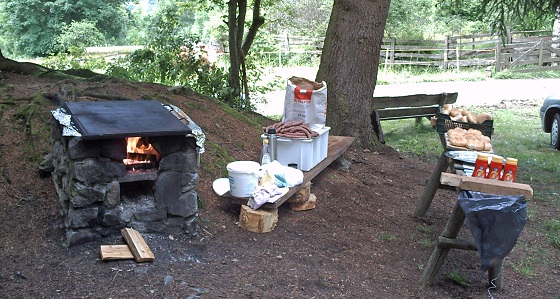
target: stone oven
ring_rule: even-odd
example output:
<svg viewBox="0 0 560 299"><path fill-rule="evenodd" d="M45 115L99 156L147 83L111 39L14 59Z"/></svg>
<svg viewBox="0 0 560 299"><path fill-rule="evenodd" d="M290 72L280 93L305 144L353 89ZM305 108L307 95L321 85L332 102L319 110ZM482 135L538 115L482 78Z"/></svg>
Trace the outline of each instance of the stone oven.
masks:
<svg viewBox="0 0 560 299"><path fill-rule="evenodd" d="M131 227L141 232L168 234L186 234L195 235L197 231L197 204L198 196L195 190L198 180L199 155L202 147L200 140L193 131L193 127L200 129L176 107L163 105L157 101L113 101L109 102L69 102L54 115L57 121L53 121L52 150L49 155L52 163L52 179L59 198L66 230L65 244L71 246L119 233L123 227ZM71 122L61 121L60 110ZM68 134L68 130L78 132Z"/></svg>

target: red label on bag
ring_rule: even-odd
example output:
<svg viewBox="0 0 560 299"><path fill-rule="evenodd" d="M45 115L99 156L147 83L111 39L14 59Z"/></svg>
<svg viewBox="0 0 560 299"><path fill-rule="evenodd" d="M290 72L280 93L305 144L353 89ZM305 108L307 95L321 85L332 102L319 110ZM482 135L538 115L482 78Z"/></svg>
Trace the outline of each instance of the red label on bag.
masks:
<svg viewBox="0 0 560 299"><path fill-rule="evenodd" d="M302 90L298 87L296 85L294 92L294 98L295 100L304 101L310 102L311 100L313 91L311 90Z"/></svg>

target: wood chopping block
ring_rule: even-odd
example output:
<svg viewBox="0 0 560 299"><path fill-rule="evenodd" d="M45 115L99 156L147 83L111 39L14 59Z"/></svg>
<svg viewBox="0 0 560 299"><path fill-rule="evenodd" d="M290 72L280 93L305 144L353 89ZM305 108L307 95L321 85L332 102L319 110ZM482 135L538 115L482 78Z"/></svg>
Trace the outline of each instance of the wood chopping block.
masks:
<svg viewBox="0 0 560 299"><path fill-rule="evenodd" d="M278 221L278 208L262 208L254 210L246 205L242 205L239 218L239 226L245 230L257 233L264 233L271 232L275 227Z"/></svg>

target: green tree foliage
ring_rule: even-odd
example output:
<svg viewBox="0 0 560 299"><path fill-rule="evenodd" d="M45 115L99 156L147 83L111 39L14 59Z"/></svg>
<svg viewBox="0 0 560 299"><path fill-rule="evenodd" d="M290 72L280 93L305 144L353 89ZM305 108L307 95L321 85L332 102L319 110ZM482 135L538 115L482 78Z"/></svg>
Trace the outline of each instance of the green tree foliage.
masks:
<svg viewBox="0 0 560 299"><path fill-rule="evenodd" d="M220 99L224 99L231 93L225 84L227 76L223 70L206 61L204 51L198 47L198 39L187 36L185 27L179 26L180 14L175 5L165 5L160 7L157 16L153 21L148 41L144 49L135 51L108 68L107 74L113 76L135 81L154 82L173 86L176 85L189 86L199 93Z"/></svg>
<svg viewBox="0 0 560 299"><path fill-rule="evenodd" d="M4 39L10 41L11 52L31 56L46 56L57 51L57 41L64 28L72 22L90 21L96 24L98 31L102 33L107 40L117 41L123 38L128 16L124 4L128 0L108 0L104 1L88 0L4 0L0 3L4 18L0 25L0 30L3 34Z"/></svg>
<svg viewBox="0 0 560 299"><path fill-rule="evenodd" d="M264 28L268 32L275 34L282 34L286 32L291 35L307 36L312 37L324 37L327 29L328 22L332 8L333 0L308 0L304 1L296 0L286 0L282 1L274 1L263 8L267 22Z"/></svg>
<svg viewBox="0 0 560 299"><path fill-rule="evenodd" d="M555 22L555 13L560 7L560 0L481 0L480 8L477 12L479 17L487 21L490 25L491 31L500 34L503 38L503 42L506 42L505 38L509 27L516 30L550 29Z"/></svg>
<svg viewBox="0 0 560 299"><path fill-rule="evenodd" d="M435 25L438 24L434 20L434 0L413 0L409 1L399 0L393 0L391 3L385 29L385 36L387 37L409 39L424 39L432 36L436 33L437 29Z"/></svg>
<svg viewBox="0 0 560 299"><path fill-rule="evenodd" d="M64 52L68 52L75 56L85 53L85 48L89 46L96 46L102 44L105 40L103 35L96 26L96 24L90 21L84 21L78 22L72 21L70 25L66 25L62 28L61 33L58 37L57 41L61 51Z"/></svg>
<svg viewBox="0 0 560 299"><path fill-rule="evenodd" d="M483 21L478 14L479 9L482 0L471 0L467 1L461 0L433 0L436 8L434 18L440 21L442 26L445 30L446 34L458 35L465 34L471 34L489 31L488 23Z"/></svg>

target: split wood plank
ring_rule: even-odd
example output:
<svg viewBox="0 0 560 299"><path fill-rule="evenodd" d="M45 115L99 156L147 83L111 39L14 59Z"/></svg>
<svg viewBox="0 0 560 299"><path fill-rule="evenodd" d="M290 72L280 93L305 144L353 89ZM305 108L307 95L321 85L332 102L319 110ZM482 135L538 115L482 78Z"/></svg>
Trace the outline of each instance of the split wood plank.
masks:
<svg viewBox="0 0 560 299"><path fill-rule="evenodd" d="M101 259L102 261L117 260L122 260L133 259L135 258L127 244L121 244L119 245L101 245L100 249Z"/></svg>
<svg viewBox="0 0 560 299"><path fill-rule="evenodd" d="M458 187L462 190L466 190L503 195L524 195L527 199L531 199L533 194L533 190L530 186L526 184L481 178L476 177L462 176L456 174L446 173L441 173L441 178L440 180L441 184Z"/></svg>
<svg viewBox="0 0 560 299"><path fill-rule="evenodd" d="M137 262L141 262L152 261L155 259L154 255L151 250L145 242L143 238L139 232L131 228L122 228L121 232L136 261Z"/></svg>

